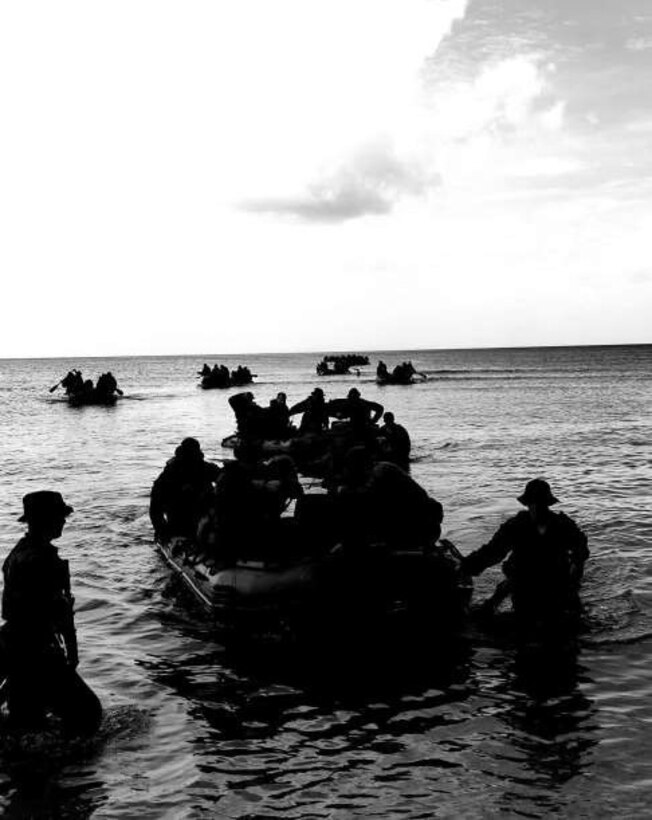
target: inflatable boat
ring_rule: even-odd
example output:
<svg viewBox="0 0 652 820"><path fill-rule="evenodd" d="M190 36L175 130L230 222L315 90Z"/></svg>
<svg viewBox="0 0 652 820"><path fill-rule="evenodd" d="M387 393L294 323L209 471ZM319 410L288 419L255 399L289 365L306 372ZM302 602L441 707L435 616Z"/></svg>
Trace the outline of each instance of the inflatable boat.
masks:
<svg viewBox="0 0 652 820"><path fill-rule="evenodd" d="M88 406L92 405L107 406L115 405L119 397L116 393L107 394L106 392L93 389L92 391L75 393L68 395L67 400L69 405L75 407Z"/></svg>
<svg viewBox="0 0 652 820"><path fill-rule="evenodd" d="M389 373L385 376L377 376L376 382L379 386L390 385L411 385L427 381L427 375L418 373L403 375L396 375Z"/></svg>
<svg viewBox="0 0 652 820"><path fill-rule="evenodd" d="M281 565L262 561L243 561L228 567L218 567L197 552L194 544L187 539L178 538L157 546L163 558L205 611L211 614L219 633L270 639L322 636L341 640L358 633L360 629L377 630L400 620L419 624L434 632L453 631L467 613L473 585L461 572L459 551L449 541L441 541L428 550L385 551L377 546L372 552L348 555L339 550Z"/></svg>

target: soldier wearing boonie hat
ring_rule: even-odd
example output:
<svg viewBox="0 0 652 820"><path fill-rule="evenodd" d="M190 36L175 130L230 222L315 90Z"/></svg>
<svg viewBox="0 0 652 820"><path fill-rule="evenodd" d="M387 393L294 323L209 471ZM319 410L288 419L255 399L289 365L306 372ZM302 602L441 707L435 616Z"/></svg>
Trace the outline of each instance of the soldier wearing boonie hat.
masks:
<svg viewBox="0 0 652 820"><path fill-rule="evenodd" d="M62 721L65 730L75 734L88 734L96 730L101 721L102 711L100 702L76 671L78 656L68 562L60 558L57 549L51 542L61 536L67 517L74 511L58 491L40 490L23 496L23 514L17 519L27 524L27 531L10 553L3 564L4 584L2 603L2 615L5 620L2 633L6 650L8 703L11 723L19 727L40 726L49 712L55 713Z"/></svg>
<svg viewBox="0 0 652 820"><path fill-rule="evenodd" d="M506 521L486 544L466 557L463 562L463 568L469 575L478 575L487 568L507 559L502 567L507 580L499 584L494 594L484 605L485 611L494 612L505 598L511 595L515 613L534 620L579 612L580 605L578 592L585 562L589 555L586 536L573 520L563 513L553 512L550 507L559 503L546 480L539 478L528 481L522 494L516 499L527 508Z"/></svg>

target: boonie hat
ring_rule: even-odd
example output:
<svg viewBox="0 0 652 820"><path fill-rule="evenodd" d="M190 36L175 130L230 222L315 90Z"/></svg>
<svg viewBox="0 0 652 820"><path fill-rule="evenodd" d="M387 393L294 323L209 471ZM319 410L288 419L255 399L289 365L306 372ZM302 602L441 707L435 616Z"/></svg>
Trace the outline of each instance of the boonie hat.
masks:
<svg viewBox="0 0 652 820"><path fill-rule="evenodd" d="M558 499L553 495L549 483L542 479L535 479L528 482L523 493L517 499L520 503L526 506L533 503L538 503L550 506L558 503Z"/></svg>
<svg viewBox="0 0 652 820"><path fill-rule="evenodd" d="M62 515L67 516L73 512L73 508L65 503L62 496L59 492L43 490L26 494L23 498L23 506L24 510L23 515L18 518L19 521L24 522L39 519L55 517Z"/></svg>

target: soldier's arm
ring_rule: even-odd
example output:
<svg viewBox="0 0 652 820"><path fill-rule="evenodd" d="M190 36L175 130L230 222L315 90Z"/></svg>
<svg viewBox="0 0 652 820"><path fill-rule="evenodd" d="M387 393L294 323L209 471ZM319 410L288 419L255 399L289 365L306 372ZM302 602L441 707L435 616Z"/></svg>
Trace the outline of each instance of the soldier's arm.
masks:
<svg viewBox="0 0 652 820"><path fill-rule="evenodd" d="M71 592L69 566L67 561L60 561L59 583L51 589L54 598L53 605L53 618L57 630L63 637L66 649L67 663L75 669L79 663L77 638L74 620L74 599Z"/></svg>
<svg viewBox="0 0 652 820"><path fill-rule="evenodd" d="M571 561L571 572L575 580L580 581L583 575L584 564L589 556L588 539L586 535L569 516L559 513L563 516L563 520L567 531L570 557Z"/></svg>
<svg viewBox="0 0 652 820"><path fill-rule="evenodd" d="M507 555L513 546L510 522L506 522L499 528L490 541L464 558L463 564L463 568L465 572L471 575L478 575L486 569L504 560Z"/></svg>
<svg viewBox="0 0 652 820"><path fill-rule="evenodd" d="M57 629L64 639L68 664L76 668L79 662L77 636L74 621L74 600L70 594L60 599L58 608L59 612L58 616Z"/></svg>
<svg viewBox="0 0 652 820"><path fill-rule="evenodd" d="M151 491L149 511L150 518L156 537L163 534L165 529L166 523L164 512L164 481L163 476L159 476L154 483Z"/></svg>
<svg viewBox="0 0 652 820"><path fill-rule="evenodd" d="M289 408L288 414L291 416L301 412L305 412L308 404L308 400L302 400Z"/></svg>
<svg viewBox="0 0 652 820"><path fill-rule="evenodd" d="M383 405L372 401L368 401L368 405L371 415L371 423L376 424L383 414L384 410Z"/></svg>

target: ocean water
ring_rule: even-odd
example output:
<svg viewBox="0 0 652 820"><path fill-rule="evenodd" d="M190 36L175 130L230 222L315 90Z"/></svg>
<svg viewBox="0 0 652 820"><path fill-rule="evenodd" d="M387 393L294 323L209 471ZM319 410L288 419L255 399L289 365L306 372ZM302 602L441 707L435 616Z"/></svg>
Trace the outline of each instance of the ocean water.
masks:
<svg viewBox="0 0 652 820"><path fill-rule="evenodd" d="M20 536L21 495L37 488L58 488L75 510L58 545L71 564L81 651L80 671L106 704L106 719L99 737L88 743L64 746L54 739L0 740L0 813L18 817L260 818L599 817L648 817L652 810L652 346L370 353L371 365L351 376L318 378L313 370L320 354L0 361L0 559ZM356 384L364 396L382 402L411 433L415 459L411 473L445 506L444 534L466 552L481 545L518 506L515 498L530 477L545 476L567 512L588 532L591 554L584 585L585 625L577 645L554 650L522 645L475 622L447 655L426 641L378 650L360 646L359 659L222 645L201 611L180 587L154 549L146 507L152 482L183 436L196 435L210 459L224 458L219 441L234 429L226 391L199 391L195 374L204 361L247 364L257 376L254 392L261 404L283 389L294 403L319 384L332 399ZM51 387L74 365L93 378L111 368L126 395L115 407L70 408ZM407 357L430 378L419 385L377 387L373 377L378 357L392 366ZM496 568L478 579L475 596L480 601L500 577Z"/></svg>

